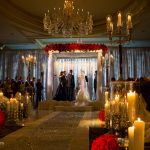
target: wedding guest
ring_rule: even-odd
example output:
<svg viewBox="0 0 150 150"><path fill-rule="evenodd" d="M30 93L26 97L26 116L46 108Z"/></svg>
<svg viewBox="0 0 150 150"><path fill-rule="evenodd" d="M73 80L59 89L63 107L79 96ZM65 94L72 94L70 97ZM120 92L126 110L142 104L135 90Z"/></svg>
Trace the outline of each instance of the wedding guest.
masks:
<svg viewBox="0 0 150 150"><path fill-rule="evenodd" d="M12 79L11 80L11 88L13 92L13 95L16 95L17 91L18 93L19 86L16 80Z"/></svg>
<svg viewBox="0 0 150 150"><path fill-rule="evenodd" d="M67 100L71 101L75 99L74 92L75 85L73 72L71 69L69 73L67 76Z"/></svg>
<svg viewBox="0 0 150 150"><path fill-rule="evenodd" d="M94 91L96 95L97 85L97 71L95 71L94 78Z"/></svg>
<svg viewBox="0 0 150 150"><path fill-rule="evenodd" d="M41 100L42 93L43 87L40 79L38 79L36 85L36 97L35 108L38 108L38 104Z"/></svg>
<svg viewBox="0 0 150 150"><path fill-rule="evenodd" d="M54 97L54 100L60 101L61 100L66 100L66 79L65 75L63 71L61 71L59 77L59 83L56 93Z"/></svg>

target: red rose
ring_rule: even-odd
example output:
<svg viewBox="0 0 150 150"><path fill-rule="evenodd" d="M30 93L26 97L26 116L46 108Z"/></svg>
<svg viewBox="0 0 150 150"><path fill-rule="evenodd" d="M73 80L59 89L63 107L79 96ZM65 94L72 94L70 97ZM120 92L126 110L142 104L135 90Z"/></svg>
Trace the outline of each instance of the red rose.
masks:
<svg viewBox="0 0 150 150"><path fill-rule="evenodd" d="M72 52L70 51L75 50L76 50L76 49L84 51L89 51L87 50L92 51L93 51L97 50L102 49L104 53L107 53L107 49L108 50L106 46L103 44L90 44L76 43L73 43L69 44L49 44L43 49L47 52L49 51L58 50L59 52L66 51Z"/></svg>
<svg viewBox="0 0 150 150"><path fill-rule="evenodd" d="M6 117L4 112L2 111L0 111L0 127L4 126L6 120L5 116Z"/></svg>
<svg viewBox="0 0 150 150"><path fill-rule="evenodd" d="M112 134L107 134L103 135L97 138L93 141L91 150L119 150L119 146L117 142L117 138Z"/></svg>

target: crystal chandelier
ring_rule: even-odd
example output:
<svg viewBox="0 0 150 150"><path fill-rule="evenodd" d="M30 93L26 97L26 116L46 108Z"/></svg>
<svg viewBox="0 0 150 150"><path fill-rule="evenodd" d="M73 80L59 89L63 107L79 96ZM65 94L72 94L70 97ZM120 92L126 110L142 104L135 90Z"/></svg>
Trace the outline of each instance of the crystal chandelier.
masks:
<svg viewBox="0 0 150 150"><path fill-rule="evenodd" d="M44 30L48 32L49 35L56 35L61 34L65 37L72 37L72 35L79 35L77 36L86 35L92 33L93 25L92 14L91 16L89 12L85 13L82 8L82 10L76 9L74 7L73 0L65 0L63 9L59 8L58 9L54 8L54 11L51 15L49 11L49 9L45 15L43 21L44 26Z"/></svg>

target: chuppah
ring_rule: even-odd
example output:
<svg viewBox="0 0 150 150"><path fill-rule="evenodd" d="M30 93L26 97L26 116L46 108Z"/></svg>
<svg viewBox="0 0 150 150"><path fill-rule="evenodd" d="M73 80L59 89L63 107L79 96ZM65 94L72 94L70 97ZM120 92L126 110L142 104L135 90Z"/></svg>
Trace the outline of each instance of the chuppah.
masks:
<svg viewBox="0 0 150 150"><path fill-rule="evenodd" d="M82 44L76 43L72 43L74 44L51 44L47 45L44 49L48 54L48 82L47 87L48 99L52 99L56 92L56 90L58 86L58 74L62 71L69 72L69 70L73 70L73 71L75 78L75 84L77 85L79 75L81 74L81 71L84 71L86 76L89 75L89 83L92 85L93 89L93 94L94 92L94 75L96 70L97 72L97 83L96 100L100 100L100 99L102 95L102 76L103 78L102 71L102 62L104 57L103 57L108 51L106 46L102 44L86 44L80 43ZM94 59L92 55L87 55L89 54L94 54ZM92 94L90 94L90 99L92 99ZM77 95L77 91L75 91L76 93ZM70 56L71 58L67 57ZM78 86L74 87L77 88L77 87Z"/></svg>

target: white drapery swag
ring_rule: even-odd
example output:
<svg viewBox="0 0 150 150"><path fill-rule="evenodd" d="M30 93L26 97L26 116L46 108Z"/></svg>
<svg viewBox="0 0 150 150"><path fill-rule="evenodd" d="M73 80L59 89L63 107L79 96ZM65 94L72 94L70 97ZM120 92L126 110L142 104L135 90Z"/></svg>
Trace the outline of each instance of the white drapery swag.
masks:
<svg viewBox="0 0 150 150"><path fill-rule="evenodd" d="M54 80L53 95L54 95L58 86L59 82L59 77L60 71L66 71L67 75L68 74L70 69L74 71L73 72L75 79L75 90L77 87L78 77L81 73L81 71L84 71L88 78L88 82L87 84L90 95L91 100L93 100L95 99L94 86L94 76L95 72L97 69L97 58L59 58L54 61L54 73L53 82Z"/></svg>

